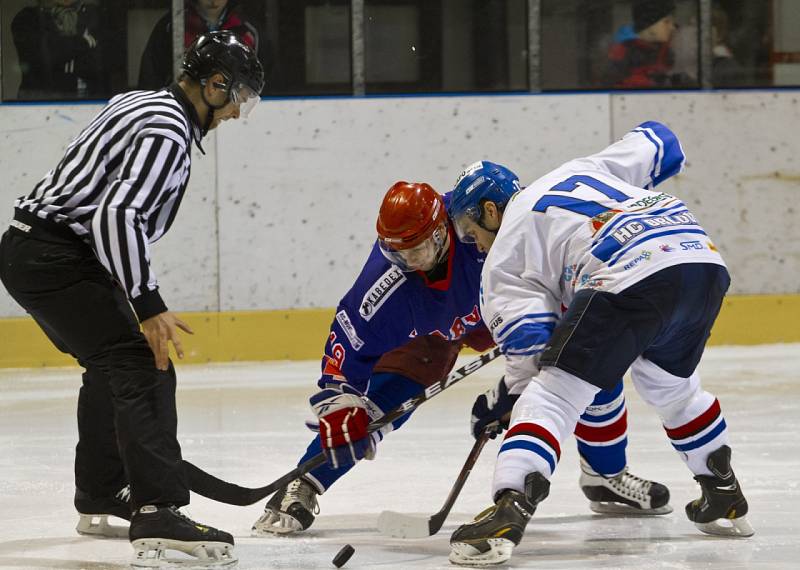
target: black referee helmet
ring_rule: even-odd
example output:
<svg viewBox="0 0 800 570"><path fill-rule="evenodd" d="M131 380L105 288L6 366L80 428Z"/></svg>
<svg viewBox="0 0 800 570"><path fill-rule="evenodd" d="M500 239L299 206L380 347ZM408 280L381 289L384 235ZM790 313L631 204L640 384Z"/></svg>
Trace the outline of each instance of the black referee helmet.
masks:
<svg viewBox="0 0 800 570"><path fill-rule="evenodd" d="M235 34L229 31L213 31L199 35L189 47L185 53L182 68L188 76L202 83L206 79L218 72L225 77L230 96L234 96L242 86L247 88L253 93L259 96L264 86L264 72L262 66L253 50L239 39Z"/></svg>

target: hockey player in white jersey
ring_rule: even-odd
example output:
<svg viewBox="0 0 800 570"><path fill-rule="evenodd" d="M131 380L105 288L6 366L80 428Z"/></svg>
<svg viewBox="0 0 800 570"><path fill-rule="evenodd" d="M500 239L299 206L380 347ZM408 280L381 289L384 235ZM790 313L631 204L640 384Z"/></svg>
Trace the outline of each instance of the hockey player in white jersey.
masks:
<svg viewBox="0 0 800 570"><path fill-rule="evenodd" d="M647 121L598 154L568 162L515 194L507 203L491 200L508 169L488 162L474 163L461 174L453 192L452 213L459 237L489 252L483 269L481 311L496 341L506 355L506 384L516 393L523 386L498 456L492 489L495 505L455 531L451 538L451 562L466 565L498 564L509 559L538 503L547 497L551 477L559 460L561 443L574 429L579 416L600 390L614 385L629 368L637 392L658 412L669 439L700 485L702 496L686 505L686 514L703 533L727 536L750 536L754 532L746 518L748 505L731 467L726 424L716 398L701 388L696 369L730 281L723 259L697 219L678 198L652 189L682 169L685 158L676 136L662 124ZM552 327L562 302L569 307L563 318ZM573 278L567 282L561 278L565 268L572 268Z"/></svg>

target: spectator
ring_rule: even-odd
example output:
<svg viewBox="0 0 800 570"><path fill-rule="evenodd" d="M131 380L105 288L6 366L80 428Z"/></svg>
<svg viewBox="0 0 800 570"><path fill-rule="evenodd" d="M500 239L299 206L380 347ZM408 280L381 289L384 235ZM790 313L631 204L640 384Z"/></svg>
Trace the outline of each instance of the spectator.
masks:
<svg viewBox="0 0 800 570"><path fill-rule="evenodd" d="M102 57L101 21L97 6L78 0L41 0L38 6L26 6L16 14L11 24L12 37L18 54L22 77L18 99L70 99L102 96L106 93Z"/></svg>
<svg viewBox="0 0 800 570"><path fill-rule="evenodd" d="M681 87L690 82L685 74L676 74L672 72L675 58L670 43L677 28L674 15L675 9L675 0L634 0L632 7L633 28L624 28L627 33L616 35L617 42L611 46L609 53L609 83L616 88L646 88Z"/></svg>
<svg viewBox="0 0 800 570"><path fill-rule="evenodd" d="M185 13L184 48L188 47L199 34L210 31L229 30L233 32L247 45L257 53L259 52L259 34L254 25L247 21L237 0L185 0ZM142 56L138 86L142 89L160 89L173 81L172 15L168 13L155 24Z"/></svg>
<svg viewBox="0 0 800 570"><path fill-rule="evenodd" d="M744 68L735 58L729 44L729 29L727 13L715 6L712 10L711 26L712 42L712 84L716 87L737 87L747 85L748 81Z"/></svg>

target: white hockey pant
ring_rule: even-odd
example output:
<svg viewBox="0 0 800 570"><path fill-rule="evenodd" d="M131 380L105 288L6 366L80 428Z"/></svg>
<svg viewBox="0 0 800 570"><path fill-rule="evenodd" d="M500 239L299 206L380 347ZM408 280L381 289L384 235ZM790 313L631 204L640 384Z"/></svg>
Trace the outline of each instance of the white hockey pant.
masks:
<svg viewBox="0 0 800 570"><path fill-rule="evenodd" d="M524 480L527 474L537 471L550 478L559 459L561 443L574 432L578 418L592 402L600 389L556 367L548 367L541 370L525 389L513 409L510 424L501 448L495 468L492 497L500 490L511 489L524 493Z"/></svg>

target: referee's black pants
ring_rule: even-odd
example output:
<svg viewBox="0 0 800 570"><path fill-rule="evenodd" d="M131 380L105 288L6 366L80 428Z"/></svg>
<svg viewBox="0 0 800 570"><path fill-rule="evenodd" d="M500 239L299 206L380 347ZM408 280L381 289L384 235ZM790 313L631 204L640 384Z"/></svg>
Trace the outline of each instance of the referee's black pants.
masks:
<svg viewBox="0 0 800 570"><path fill-rule="evenodd" d="M177 417L175 399L176 377L171 363L168 371L157 371L154 357L123 290L108 273L88 245L35 228L28 234L12 226L0 240L0 278L11 295L35 320L59 350L72 355L85 370L78 403L78 421L79 441L76 448L75 469L76 487L94 497L111 497L129 482L131 486L131 506L133 510L147 504L189 504L189 494L182 467L180 447L177 440Z"/></svg>

